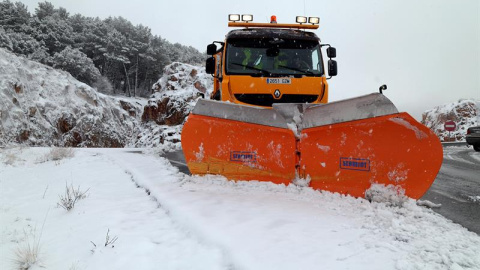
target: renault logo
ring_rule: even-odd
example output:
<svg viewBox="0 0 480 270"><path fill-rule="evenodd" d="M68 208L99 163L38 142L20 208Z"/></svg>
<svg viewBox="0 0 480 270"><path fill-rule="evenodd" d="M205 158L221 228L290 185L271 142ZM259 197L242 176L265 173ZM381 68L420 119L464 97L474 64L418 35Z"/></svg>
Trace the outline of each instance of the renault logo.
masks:
<svg viewBox="0 0 480 270"><path fill-rule="evenodd" d="M279 99L281 95L281 93L279 89L276 89L274 92L274 97L275 99Z"/></svg>

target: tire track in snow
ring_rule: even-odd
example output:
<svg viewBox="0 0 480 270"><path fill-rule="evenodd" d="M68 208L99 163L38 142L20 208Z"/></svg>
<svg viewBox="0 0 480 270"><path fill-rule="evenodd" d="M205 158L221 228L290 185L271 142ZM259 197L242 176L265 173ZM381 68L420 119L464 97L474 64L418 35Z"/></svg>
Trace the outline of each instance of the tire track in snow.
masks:
<svg viewBox="0 0 480 270"><path fill-rule="evenodd" d="M223 268L226 270L237 270L231 258L226 249L220 246L209 239L198 233L196 229L192 228L185 222L183 222L177 218L172 214L172 210L162 202L161 198L157 195L152 194L151 190L140 182L137 178L141 178L138 172L134 169L130 167L124 162L119 160L117 155L114 157L107 154L107 158L112 162L117 165L123 168L125 174L129 175L131 180L137 188L142 188L149 197L157 203L157 207L160 209L170 218L171 222L179 227L187 237L191 237L198 243L203 246L216 248L222 256L222 260L225 267ZM132 153L135 154L144 154L142 153Z"/></svg>

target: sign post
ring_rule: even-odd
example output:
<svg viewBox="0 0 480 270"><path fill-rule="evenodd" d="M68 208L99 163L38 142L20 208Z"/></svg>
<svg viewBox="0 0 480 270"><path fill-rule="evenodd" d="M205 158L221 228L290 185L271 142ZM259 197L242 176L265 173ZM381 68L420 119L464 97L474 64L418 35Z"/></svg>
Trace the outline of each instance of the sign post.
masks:
<svg viewBox="0 0 480 270"><path fill-rule="evenodd" d="M455 131L456 129L456 123L454 121L450 120L449 120L444 123L444 129L448 131L449 131L449 138L451 137L450 133L451 131Z"/></svg>

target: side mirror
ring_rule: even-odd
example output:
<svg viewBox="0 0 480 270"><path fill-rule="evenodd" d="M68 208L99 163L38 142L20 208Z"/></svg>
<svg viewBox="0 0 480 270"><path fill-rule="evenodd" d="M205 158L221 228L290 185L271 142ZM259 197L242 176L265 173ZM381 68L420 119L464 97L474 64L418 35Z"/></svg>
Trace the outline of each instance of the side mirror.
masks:
<svg viewBox="0 0 480 270"><path fill-rule="evenodd" d="M211 45L210 43L207 47L207 55L214 55L217 51L217 47L213 42Z"/></svg>
<svg viewBox="0 0 480 270"><path fill-rule="evenodd" d="M383 94L383 91L387 90L387 86L385 83L383 86L382 84L379 88L380 95L381 94Z"/></svg>
<svg viewBox="0 0 480 270"><path fill-rule="evenodd" d="M209 57L208 59L207 57L206 63L206 67L205 65L206 71L206 73L209 74L214 74L215 72L215 58L213 57Z"/></svg>
<svg viewBox="0 0 480 270"><path fill-rule="evenodd" d="M326 51L327 52L327 56L330 58L335 58L336 56L336 48L332 47L328 47Z"/></svg>
<svg viewBox="0 0 480 270"><path fill-rule="evenodd" d="M328 63L328 73L330 77L337 76L337 62L334 60L329 60Z"/></svg>

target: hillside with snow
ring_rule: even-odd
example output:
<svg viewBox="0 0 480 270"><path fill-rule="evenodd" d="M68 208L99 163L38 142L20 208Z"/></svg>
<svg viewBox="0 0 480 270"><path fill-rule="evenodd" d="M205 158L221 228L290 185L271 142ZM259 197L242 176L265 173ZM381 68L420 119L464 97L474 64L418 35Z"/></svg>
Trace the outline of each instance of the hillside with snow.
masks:
<svg viewBox="0 0 480 270"><path fill-rule="evenodd" d="M52 68L16 55L4 49L0 49L0 116L1 120L0 129L0 145L12 143L41 146L89 147L123 147L130 141L143 110L143 101L139 99L116 98L99 93L94 89L72 77L69 73Z"/></svg>
<svg viewBox="0 0 480 270"><path fill-rule="evenodd" d="M441 141L465 141L465 137L467 129L472 126L476 126L480 125L480 100L470 99L461 99L458 101L438 106L423 113L422 118L422 124L428 127L435 132ZM456 130L451 132L445 130L444 126L445 122L450 120L456 122Z"/></svg>
<svg viewBox="0 0 480 270"><path fill-rule="evenodd" d="M0 49L0 146L15 144L34 146L95 147L150 147L167 146L173 149L179 149L181 125L202 93L208 96L212 86L212 78L205 73L203 68L176 62L166 66L163 75L153 87L155 92L150 99L107 96L100 93L95 89L75 79L67 72L55 69L14 54L4 49Z"/></svg>

